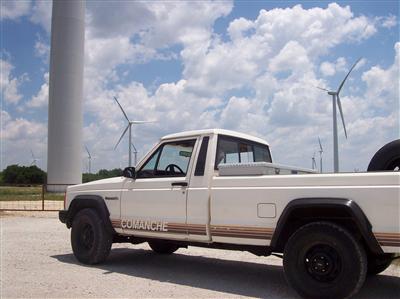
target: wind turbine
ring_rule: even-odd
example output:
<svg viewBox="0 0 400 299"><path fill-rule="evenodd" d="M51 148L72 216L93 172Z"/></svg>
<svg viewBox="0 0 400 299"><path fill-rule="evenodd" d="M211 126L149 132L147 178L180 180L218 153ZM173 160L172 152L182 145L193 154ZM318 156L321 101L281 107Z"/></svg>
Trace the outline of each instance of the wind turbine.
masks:
<svg viewBox="0 0 400 299"><path fill-rule="evenodd" d="M342 88L345 82L349 76L351 72L361 59L360 57L353 65L339 86L339 87L336 91L332 91L324 88L318 87L316 87L322 90L327 91L328 95L332 95L333 118L333 141L334 163L334 171L335 173L339 172L339 166L338 143L337 120L336 104L338 106L341 117L345 135L347 140L347 133L343 114L342 107L339 95Z"/></svg>
<svg viewBox="0 0 400 299"><path fill-rule="evenodd" d="M31 148L30 152L31 152L32 161L30 165L31 166L37 166L36 164L39 160L40 159L36 158Z"/></svg>
<svg viewBox="0 0 400 299"><path fill-rule="evenodd" d="M312 157L312 167L313 171L315 169L317 169L317 167L315 157L315 151Z"/></svg>
<svg viewBox="0 0 400 299"><path fill-rule="evenodd" d="M88 172L91 173L91 161L92 157L89 151L89 150L85 144L85 148L87 152L88 156Z"/></svg>
<svg viewBox="0 0 400 299"><path fill-rule="evenodd" d="M323 169L322 164L322 159L323 149L321 141L319 136L318 138L319 145L320 149L319 151L320 159L320 172L321 174Z"/></svg>
<svg viewBox="0 0 400 299"><path fill-rule="evenodd" d="M128 122L128 124L124 131L123 132L114 148L114 150L116 149L126 132L129 130L129 140L128 144L129 148L129 162L128 166L132 167L132 150L131 148L133 144L132 143L132 125L137 124L153 123L155 121L132 121L130 120L122 107L116 97L114 97L114 98L121 110L123 114Z"/></svg>

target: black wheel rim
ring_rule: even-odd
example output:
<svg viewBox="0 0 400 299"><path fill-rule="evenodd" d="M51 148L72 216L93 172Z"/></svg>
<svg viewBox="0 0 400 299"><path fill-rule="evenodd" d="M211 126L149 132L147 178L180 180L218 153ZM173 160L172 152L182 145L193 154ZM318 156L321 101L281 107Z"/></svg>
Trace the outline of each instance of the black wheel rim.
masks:
<svg viewBox="0 0 400 299"><path fill-rule="evenodd" d="M315 280L319 282L331 282L335 280L339 275L341 271L342 265L340 256L336 250L332 247L328 245L323 244L319 244L312 247L306 253L304 262L306 267L307 273Z"/></svg>
<svg viewBox="0 0 400 299"><path fill-rule="evenodd" d="M90 249L93 247L94 239L94 232L92 226L89 224L85 224L82 230L82 232L80 236L80 242L85 249Z"/></svg>

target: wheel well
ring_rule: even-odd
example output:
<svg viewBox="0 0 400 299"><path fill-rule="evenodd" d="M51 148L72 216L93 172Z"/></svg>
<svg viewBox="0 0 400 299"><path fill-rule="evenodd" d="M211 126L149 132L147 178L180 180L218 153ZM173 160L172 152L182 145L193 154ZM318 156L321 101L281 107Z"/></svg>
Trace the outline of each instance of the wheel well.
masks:
<svg viewBox="0 0 400 299"><path fill-rule="evenodd" d="M110 214L107 207L104 202L103 198L99 196L95 195L77 195L72 201L69 207L66 222L67 227L70 228L72 225L73 220L77 213L83 209L89 208L95 210L104 222L107 229L111 231L109 232L116 233L112 226L109 218Z"/></svg>
<svg viewBox="0 0 400 299"><path fill-rule="evenodd" d="M277 228L271 242L271 247L274 252L283 252L285 246L291 235L302 226L312 222L324 221L334 223L341 226L349 231L357 240L363 244L368 254L379 254L384 253L372 233L372 227L363 213L356 203L348 200L340 199L336 202L332 203L332 199L323 200L307 199L301 199L292 202L292 204L286 208L278 222Z"/></svg>

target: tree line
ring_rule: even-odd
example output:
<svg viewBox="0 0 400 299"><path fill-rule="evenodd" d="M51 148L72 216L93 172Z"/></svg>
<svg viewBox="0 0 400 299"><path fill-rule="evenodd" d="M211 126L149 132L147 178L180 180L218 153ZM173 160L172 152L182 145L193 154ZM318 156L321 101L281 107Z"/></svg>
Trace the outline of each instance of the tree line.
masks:
<svg viewBox="0 0 400 299"><path fill-rule="evenodd" d="M7 185L14 185L18 184L25 185L37 185L46 183L47 173L38 167L34 165L30 166L21 166L14 164L6 167L0 174L0 184ZM103 169L100 170L96 173L82 173L82 180L84 183L96 180L120 176L122 175L122 169L116 168L111 170Z"/></svg>

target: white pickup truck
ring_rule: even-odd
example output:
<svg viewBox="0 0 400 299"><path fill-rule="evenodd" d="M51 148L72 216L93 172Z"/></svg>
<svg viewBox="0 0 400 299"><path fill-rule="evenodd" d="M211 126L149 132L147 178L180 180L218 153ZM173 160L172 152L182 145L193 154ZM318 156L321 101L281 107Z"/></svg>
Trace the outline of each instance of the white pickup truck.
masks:
<svg viewBox="0 0 400 299"><path fill-rule="evenodd" d="M261 139L232 131L214 129L179 133L163 137L135 168L129 167L124 170L124 176L68 187L65 200L65 210L59 212L59 219L70 228L73 253L80 262L90 264L103 262L107 257L114 242L129 242L135 244L147 242L157 254L171 254L180 247L197 246L220 249L249 251L260 256L277 255L283 257L284 272L289 283L301 296L309 298L338 298L351 297L361 288L367 274L373 275L385 270L400 252L400 171L380 172L321 174L303 169L287 167L273 164L268 143Z"/></svg>

